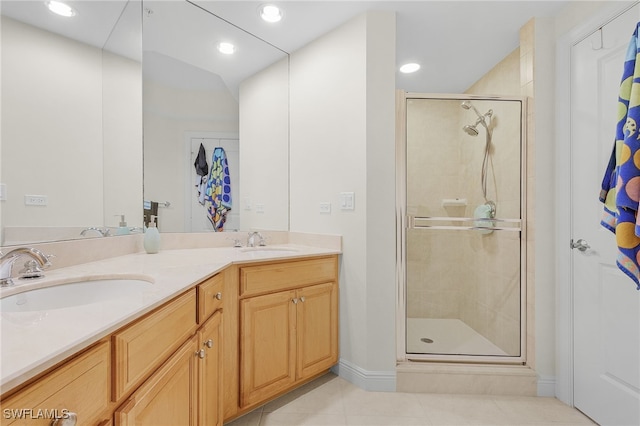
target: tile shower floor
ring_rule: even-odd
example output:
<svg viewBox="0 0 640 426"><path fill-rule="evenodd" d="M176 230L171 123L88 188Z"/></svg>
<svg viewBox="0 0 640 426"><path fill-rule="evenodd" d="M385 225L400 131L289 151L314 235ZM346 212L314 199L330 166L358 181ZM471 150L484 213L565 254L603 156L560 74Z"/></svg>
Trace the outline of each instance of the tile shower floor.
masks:
<svg viewBox="0 0 640 426"><path fill-rule="evenodd" d="M542 425L552 426L595 425L592 421L578 411L553 398L470 395L450 395L383 392L367 392L333 374L328 374L227 424L231 426L300 425L335 426L347 425L428 426L481 425L491 426Z"/></svg>

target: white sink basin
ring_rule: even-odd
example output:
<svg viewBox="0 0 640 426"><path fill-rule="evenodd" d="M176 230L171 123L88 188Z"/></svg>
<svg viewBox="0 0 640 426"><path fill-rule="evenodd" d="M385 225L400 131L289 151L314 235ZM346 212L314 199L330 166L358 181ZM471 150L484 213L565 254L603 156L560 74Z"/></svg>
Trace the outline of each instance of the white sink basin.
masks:
<svg viewBox="0 0 640 426"><path fill-rule="evenodd" d="M299 250L294 248L288 247L261 246L256 247L249 247L240 249L241 252L270 253L277 254L297 253Z"/></svg>
<svg viewBox="0 0 640 426"><path fill-rule="evenodd" d="M102 279L63 284L45 288L31 290L6 297L0 300L0 312L28 312L60 309L114 300L128 300L141 297L144 291L151 289L152 283L141 279Z"/></svg>

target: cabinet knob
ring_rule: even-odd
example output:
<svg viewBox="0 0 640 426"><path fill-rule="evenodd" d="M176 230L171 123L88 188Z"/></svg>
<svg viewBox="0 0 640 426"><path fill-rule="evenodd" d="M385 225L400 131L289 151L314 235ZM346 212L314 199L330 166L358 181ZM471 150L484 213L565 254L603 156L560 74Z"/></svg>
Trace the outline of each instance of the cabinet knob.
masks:
<svg viewBox="0 0 640 426"><path fill-rule="evenodd" d="M199 357L200 359L204 359L205 357L205 353L204 349L201 349L196 352L195 351L195 355Z"/></svg>
<svg viewBox="0 0 640 426"><path fill-rule="evenodd" d="M305 302L305 298L303 295L301 298L300 296L300 301L303 302Z"/></svg>
<svg viewBox="0 0 640 426"><path fill-rule="evenodd" d="M218 300L221 300L222 298L222 294L223 293L220 292L216 293L213 297Z"/></svg>
<svg viewBox="0 0 640 426"><path fill-rule="evenodd" d="M292 302L295 304L299 303L298 302L298 300L299 299L296 298L292 299Z"/></svg>
<svg viewBox="0 0 640 426"><path fill-rule="evenodd" d="M208 348L212 348L213 346L213 341L214 340L210 339L206 341L203 345L207 346Z"/></svg>
<svg viewBox="0 0 640 426"><path fill-rule="evenodd" d="M51 426L75 426L77 423L77 414L73 412L67 412L64 417L55 419L51 421Z"/></svg>

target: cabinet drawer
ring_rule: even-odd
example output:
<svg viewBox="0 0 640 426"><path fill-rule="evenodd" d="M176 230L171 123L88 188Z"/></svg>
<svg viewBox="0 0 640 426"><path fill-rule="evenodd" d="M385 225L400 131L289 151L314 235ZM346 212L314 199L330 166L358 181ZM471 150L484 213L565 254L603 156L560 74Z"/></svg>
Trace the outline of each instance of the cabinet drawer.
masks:
<svg viewBox="0 0 640 426"><path fill-rule="evenodd" d="M94 425L104 418L105 411L109 405L110 373L110 354L108 342L103 342L76 358L63 365L33 384L2 402L3 413L1 425L27 425L31 426L42 425L50 425L54 416L62 416L68 412L77 414L77 424L88 425Z"/></svg>
<svg viewBox="0 0 640 426"><path fill-rule="evenodd" d="M198 308L198 324L204 323L214 312L222 307L224 276L223 274L218 274L202 283L197 286Z"/></svg>
<svg viewBox="0 0 640 426"><path fill-rule="evenodd" d="M331 257L291 262L265 264L254 266L242 267L240 271L240 296L250 296L326 282L337 280L337 257Z"/></svg>
<svg viewBox="0 0 640 426"><path fill-rule="evenodd" d="M196 321L196 293L193 289L156 310L146 317L113 335L114 357L114 378L113 401L117 401L123 396L137 386L147 377L178 348L181 343L194 333L197 326Z"/></svg>
<svg viewBox="0 0 640 426"><path fill-rule="evenodd" d="M148 426L169 425L196 426L197 414L194 409L196 402L195 397L197 390L197 377L196 336L186 342L146 381L129 398L114 414L116 426Z"/></svg>

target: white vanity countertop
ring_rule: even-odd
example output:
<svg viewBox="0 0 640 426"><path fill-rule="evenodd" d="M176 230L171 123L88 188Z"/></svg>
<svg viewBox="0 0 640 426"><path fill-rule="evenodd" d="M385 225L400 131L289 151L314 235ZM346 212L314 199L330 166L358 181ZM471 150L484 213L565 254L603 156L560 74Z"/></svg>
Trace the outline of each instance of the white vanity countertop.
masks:
<svg viewBox="0 0 640 426"><path fill-rule="evenodd" d="M340 254L338 250L288 244L267 247L264 251L235 248L211 248L168 250L151 255L144 253L136 253L68 267L47 272L43 278L0 290L0 298L27 290L46 287L69 282L115 278L142 279L153 282L138 300L113 300L66 308L31 312L0 312L0 388L3 393L22 383L113 332L232 264L281 259L294 259L321 255Z"/></svg>

